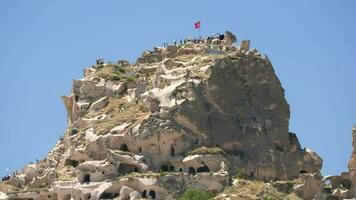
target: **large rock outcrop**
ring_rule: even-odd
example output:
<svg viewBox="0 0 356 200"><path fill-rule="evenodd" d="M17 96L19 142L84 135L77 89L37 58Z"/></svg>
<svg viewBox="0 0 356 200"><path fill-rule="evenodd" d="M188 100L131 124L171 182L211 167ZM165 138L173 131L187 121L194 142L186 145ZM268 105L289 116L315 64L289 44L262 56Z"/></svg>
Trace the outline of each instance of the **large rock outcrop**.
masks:
<svg viewBox="0 0 356 200"><path fill-rule="evenodd" d="M177 199L187 188L194 187L218 193L231 183L236 174L246 177L266 181L287 181L311 174L316 177L320 172L322 161L316 153L307 149L302 149L296 136L288 130L290 113L283 89L267 56L263 56L255 49L250 49L250 41L243 41L241 46L235 45L236 37L230 32L225 32L224 41L211 41L207 39L199 41L188 40L183 44L155 48L151 51L144 52L134 65L120 60L117 64L110 63L98 64L86 69L84 78L73 82L73 89L71 95L62 97L68 114L68 129L56 146L50 153L47 158L21 170L6 183L18 188L15 193L8 192L8 198L59 199L111 199L115 198L128 199L146 198L159 199ZM310 192L302 194L309 197L317 186L309 178L304 187L310 187L309 182L314 184Z"/></svg>

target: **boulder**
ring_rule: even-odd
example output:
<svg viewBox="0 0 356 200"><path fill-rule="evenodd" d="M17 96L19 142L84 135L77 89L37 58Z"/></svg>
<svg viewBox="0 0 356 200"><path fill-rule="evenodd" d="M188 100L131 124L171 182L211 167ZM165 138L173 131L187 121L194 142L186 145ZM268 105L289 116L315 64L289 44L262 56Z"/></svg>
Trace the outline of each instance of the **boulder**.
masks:
<svg viewBox="0 0 356 200"><path fill-rule="evenodd" d="M98 101L93 102L89 108L89 112L92 111L98 111L104 108L108 103L108 97L103 97L97 100Z"/></svg>
<svg viewBox="0 0 356 200"><path fill-rule="evenodd" d="M225 43L229 45L231 45L231 44L236 42L236 36L232 33L230 31L226 31L224 34L225 37L224 38Z"/></svg>
<svg viewBox="0 0 356 200"><path fill-rule="evenodd" d="M134 191L132 192L131 192L129 196L130 196L130 200L137 200L141 199L141 195L138 191Z"/></svg>
<svg viewBox="0 0 356 200"><path fill-rule="evenodd" d="M323 184L321 175L319 174L303 174L302 173L301 178L304 182L304 184L298 185L294 187L294 193L301 198L306 200L310 200L314 199L317 194L321 191L322 187Z"/></svg>
<svg viewBox="0 0 356 200"><path fill-rule="evenodd" d="M211 43L214 45L219 45L221 42L221 40L219 39L213 39Z"/></svg>
<svg viewBox="0 0 356 200"><path fill-rule="evenodd" d="M243 50L248 51L250 47L250 40L243 40L241 43L240 47L242 51Z"/></svg>
<svg viewBox="0 0 356 200"><path fill-rule="evenodd" d="M131 188L126 186L122 186L120 190L120 196L122 200L127 200L131 199L130 194L136 191Z"/></svg>

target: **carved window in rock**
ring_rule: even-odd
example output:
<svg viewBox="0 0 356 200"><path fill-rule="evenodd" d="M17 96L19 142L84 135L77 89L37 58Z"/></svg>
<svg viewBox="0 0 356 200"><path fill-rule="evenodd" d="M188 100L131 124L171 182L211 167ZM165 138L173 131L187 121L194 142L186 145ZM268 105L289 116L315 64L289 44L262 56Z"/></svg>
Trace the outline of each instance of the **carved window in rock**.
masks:
<svg viewBox="0 0 356 200"><path fill-rule="evenodd" d="M65 162L65 166L70 166L77 167L79 164L79 162L75 160L67 159Z"/></svg>
<svg viewBox="0 0 356 200"><path fill-rule="evenodd" d="M91 178L90 179L90 174L85 174L83 180L84 183L89 183Z"/></svg>
<svg viewBox="0 0 356 200"><path fill-rule="evenodd" d="M77 102L79 101L79 95L75 95L75 99L74 97L76 103Z"/></svg>
<svg viewBox="0 0 356 200"><path fill-rule="evenodd" d="M113 199L117 197L119 195L117 194L112 193L104 192L100 197L100 199Z"/></svg>
<svg viewBox="0 0 356 200"><path fill-rule="evenodd" d="M208 168L209 167L204 164L204 166L202 167L197 168L197 172L199 173L200 172L210 172L210 169Z"/></svg>
<svg viewBox="0 0 356 200"><path fill-rule="evenodd" d="M306 170L300 170L300 174L304 174L309 172Z"/></svg>
<svg viewBox="0 0 356 200"><path fill-rule="evenodd" d="M129 151L128 148L128 147L125 143L121 145L120 148L121 151Z"/></svg>
<svg viewBox="0 0 356 200"><path fill-rule="evenodd" d="M173 146L172 146L170 150L170 156L175 156L175 150Z"/></svg>
<svg viewBox="0 0 356 200"><path fill-rule="evenodd" d="M142 193L142 198L147 198L147 191L145 189Z"/></svg>
<svg viewBox="0 0 356 200"><path fill-rule="evenodd" d="M168 163L161 165L161 166L160 170L164 172L174 172L175 171L175 167L170 163Z"/></svg>
<svg viewBox="0 0 356 200"><path fill-rule="evenodd" d="M188 170L189 174L195 174L196 173L195 168L191 167L189 167Z"/></svg>
<svg viewBox="0 0 356 200"><path fill-rule="evenodd" d="M149 192L149 196L153 199L156 199L156 192L152 190Z"/></svg>

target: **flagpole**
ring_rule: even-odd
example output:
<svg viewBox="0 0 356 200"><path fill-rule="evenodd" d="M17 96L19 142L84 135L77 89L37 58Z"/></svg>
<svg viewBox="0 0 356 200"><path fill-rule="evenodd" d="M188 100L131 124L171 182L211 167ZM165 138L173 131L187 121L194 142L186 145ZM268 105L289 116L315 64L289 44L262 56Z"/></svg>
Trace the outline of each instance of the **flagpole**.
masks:
<svg viewBox="0 0 356 200"><path fill-rule="evenodd" d="M201 24L199 27L199 39L201 36Z"/></svg>
<svg viewBox="0 0 356 200"><path fill-rule="evenodd" d="M199 21L199 39L201 36L201 21Z"/></svg>

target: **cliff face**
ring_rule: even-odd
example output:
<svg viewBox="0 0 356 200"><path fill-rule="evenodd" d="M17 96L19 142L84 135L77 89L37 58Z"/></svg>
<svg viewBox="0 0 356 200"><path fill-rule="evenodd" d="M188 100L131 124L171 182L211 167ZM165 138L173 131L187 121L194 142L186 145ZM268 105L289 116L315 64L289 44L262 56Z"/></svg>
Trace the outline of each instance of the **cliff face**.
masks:
<svg viewBox="0 0 356 200"><path fill-rule="evenodd" d="M355 125L352 130L352 136L353 140L352 141L353 150L352 151L351 156L348 167L349 171L349 182L352 182L348 184L349 188L351 188L351 196L356 196L356 125Z"/></svg>
<svg viewBox="0 0 356 200"><path fill-rule="evenodd" d="M236 175L264 181L283 181L296 179L307 174L319 174L323 162L313 151L301 149L297 136L288 130L290 111L281 85L267 56L263 56L254 49L249 49L249 41L243 41L240 46L232 45L236 37L227 32L224 40L189 41L183 44L175 45L144 52L134 65L122 60L115 63L98 63L84 70L85 78L73 81L73 90L69 96L62 96L67 111L68 121L68 128L64 136L50 153L47 158L37 163L27 166L6 182L7 188L3 185L0 189L7 190L8 198L73 199L137 199L149 197L155 199L177 199L187 188L194 187L215 192L222 192Z"/></svg>

